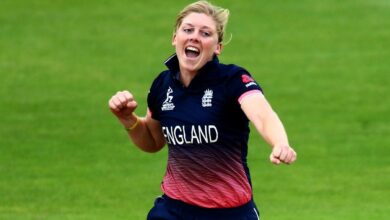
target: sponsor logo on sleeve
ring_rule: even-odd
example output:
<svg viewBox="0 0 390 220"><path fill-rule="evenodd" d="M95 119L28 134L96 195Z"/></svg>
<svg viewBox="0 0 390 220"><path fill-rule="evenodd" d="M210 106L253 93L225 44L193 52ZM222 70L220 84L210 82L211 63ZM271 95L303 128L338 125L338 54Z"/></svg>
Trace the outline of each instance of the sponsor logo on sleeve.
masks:
<svg viewBox="0 0 390 220"><path fill-rule="evenodd" d="M246 87L248 87L252 86L257 85L254 79L248 75L244 74L240 77L242 78L242 82L244 83Z"/></svg>

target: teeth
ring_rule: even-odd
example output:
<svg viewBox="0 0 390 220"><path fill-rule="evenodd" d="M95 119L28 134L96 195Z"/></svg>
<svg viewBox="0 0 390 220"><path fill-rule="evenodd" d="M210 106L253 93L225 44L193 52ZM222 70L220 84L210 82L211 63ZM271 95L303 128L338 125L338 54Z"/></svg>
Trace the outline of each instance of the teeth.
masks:
<svg viewBox="0 0 390 220"><path fill-rule="evenodd" d="M199 52L199 50L197 48L190 46L185 49L188 50L195 52Z"/></svg>

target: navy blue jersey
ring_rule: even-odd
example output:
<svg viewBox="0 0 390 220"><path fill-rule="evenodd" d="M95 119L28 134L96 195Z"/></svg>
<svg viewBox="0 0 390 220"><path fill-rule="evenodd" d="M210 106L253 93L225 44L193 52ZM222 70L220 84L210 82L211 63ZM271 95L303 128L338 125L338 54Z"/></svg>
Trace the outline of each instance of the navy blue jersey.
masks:
<svg viewBox="0 0 390 220"><path fill-rule="evenodd" d="M188 87L184 87L179 79L179 68L177 56L173 56L165 62L168 69L160 74L153 82L148 97L148 107L154 119L160 121L163 133L169 148L167 169L161 186L164 193L170 197L190 204L208 208L220 208L235 207L245 204L251 200L252 194L249 172L246 161L249 132L249 122L240 106L240 101L245 95L262 92L260 87L245 69L235 65L227 65L221 64L216 56L201 69L193 79Z"/></svg>

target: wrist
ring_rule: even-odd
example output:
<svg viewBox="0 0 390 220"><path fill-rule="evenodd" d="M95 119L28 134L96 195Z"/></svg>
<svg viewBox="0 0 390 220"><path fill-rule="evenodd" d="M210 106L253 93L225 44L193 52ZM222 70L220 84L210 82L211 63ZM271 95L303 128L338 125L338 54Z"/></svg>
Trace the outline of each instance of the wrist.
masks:
<svg viewBox="0 0 390 220"><path fill-rule="evenodd" d="M122 123L125 129L125 130L129 131L134 130L137 126L138 128L139 122L140 124L141 119L133 113L130 117L125 120L121 120Z"/></svg>

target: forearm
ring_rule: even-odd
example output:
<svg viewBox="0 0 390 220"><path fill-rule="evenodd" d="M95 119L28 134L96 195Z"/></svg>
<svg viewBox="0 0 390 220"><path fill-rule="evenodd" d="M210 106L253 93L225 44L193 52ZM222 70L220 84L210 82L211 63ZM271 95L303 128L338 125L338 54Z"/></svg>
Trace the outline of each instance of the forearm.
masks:
<svg viewBox="0 0 390 220"><path fill-rule="evenodd" d="M263 95L254 95L246 98L241 104L242 109L250 121L253 123L257 130L268 144L273 147L277 145L288 145L288 140L286 132L282 123L277 115L269 104L266 100Z"/></svg>
<svg viewBox="0 0 390 220"><path fill-rule="evenodd" d="M150 152L150 153L159 151L163 146L165 144L156 140L153 136L151 131L146 121L146 118L142 118L137 116L133 114L133 116L129 118L129 119L125 121L121 121L121 122L125 128L130 128L132 129L127 129L128 134L133 143L140 149L146 152Z"/></svg>
<svg viewBox="0 0 390 220"><path fill-rule="evenodd" d="M260 134L261 134L264 139L271 147L278 146L289 146L288 139L284 126L275 112L271 111L268 115L269 116L265 117L261 123L261 126L256 126L257 123L255 124L256 128Z"/></svg>
<svg viewBox="0 0 390 220"><path fill-rule="evenodd" d="M135 115L134 111L137 107L137 103L134 99L133 95L128 91L119 91L109 100L108 104L111 111L117 118L127 130L129 136L136 146L142 150L148 152L156 152L160 150L165 144L165 140L161 129L161 125L159 121L152 119L149 110L144 118L140 118Z"/></svg>
<svg viewBox="0 0 390 220"><path fill-rule="evenodd" d="M272 152L270 155L270 161L275 164L286 163L284 164L289 164L293 163L296 159L296 153L289 145L287 135L283 125L281 121L277 115L266 100L262 95L255 95L248 97L242 101L241 106L249 120L253 123L257 130L262 136L267 143L272 147Z"/></svg>

